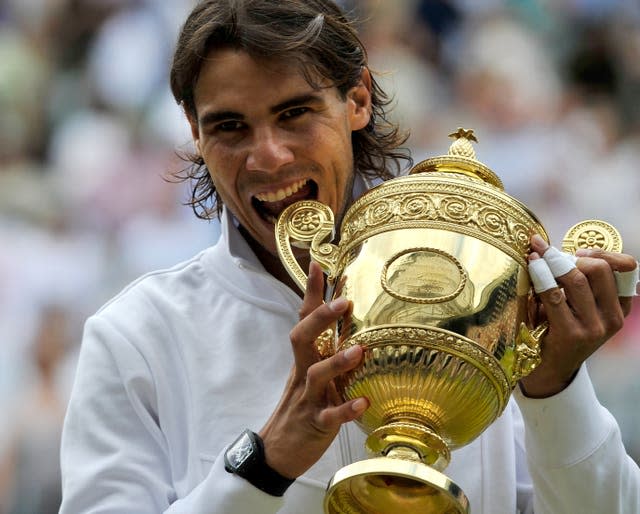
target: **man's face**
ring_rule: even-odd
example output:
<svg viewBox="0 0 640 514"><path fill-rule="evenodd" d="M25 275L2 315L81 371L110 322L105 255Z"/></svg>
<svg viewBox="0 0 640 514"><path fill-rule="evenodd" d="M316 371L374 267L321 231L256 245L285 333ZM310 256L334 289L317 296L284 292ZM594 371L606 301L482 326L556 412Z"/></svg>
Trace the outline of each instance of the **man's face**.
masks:
<svg viewBox="0 0 640 514"><path fill-rule="evenodd" d="M209 170L217 191L223 201L254 240L273 255L277 254L274 236L275 221L284 208L298 200L316 199L330 207L339 217L350 198L353 179L353 159L351 132L366 127L370 117L369 73L363 73L363 83L348 92L346 99L341 98L336 88L313 89L296 67L280 62L258 62L243 51L221 50L211 54L203 66L194 91L197 119L190 119L195 145Z"/></svg>

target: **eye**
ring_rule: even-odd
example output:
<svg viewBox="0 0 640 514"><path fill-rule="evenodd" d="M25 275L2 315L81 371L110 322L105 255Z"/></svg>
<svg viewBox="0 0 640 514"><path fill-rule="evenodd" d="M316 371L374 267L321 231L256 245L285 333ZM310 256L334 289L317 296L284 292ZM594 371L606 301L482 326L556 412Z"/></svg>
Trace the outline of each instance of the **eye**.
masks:
<svg viewBox="0 0 640 514"><path fill-rule="evenodd" d="M222 122L215 125L215 131L222 132L233 132L241 130L246 126L243 122L236 120L227 120Z"/></svg>
<svg viewBox="0 0 640 514"><path fill-rule="evenodd" d="M310 111L310 108L305 106L300 106L289 109L285 111L281 114L281 118L285 120L299 117Z"/></svg>

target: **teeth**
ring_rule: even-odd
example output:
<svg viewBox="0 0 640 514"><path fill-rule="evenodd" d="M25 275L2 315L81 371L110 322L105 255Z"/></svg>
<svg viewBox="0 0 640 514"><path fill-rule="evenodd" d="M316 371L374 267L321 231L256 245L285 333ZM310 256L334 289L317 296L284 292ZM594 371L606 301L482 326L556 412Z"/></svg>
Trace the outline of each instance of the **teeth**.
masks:
<svg viewBox="0 0 640 514"><path fill-rule="evenodd" d="M292 195L298 191L302 187L307 183L307 179L305 179L283 189L280 189L276 191L271 191L264 193L259 193L255 195L258 200L264 202L273 202L280 201Z"/></svg>

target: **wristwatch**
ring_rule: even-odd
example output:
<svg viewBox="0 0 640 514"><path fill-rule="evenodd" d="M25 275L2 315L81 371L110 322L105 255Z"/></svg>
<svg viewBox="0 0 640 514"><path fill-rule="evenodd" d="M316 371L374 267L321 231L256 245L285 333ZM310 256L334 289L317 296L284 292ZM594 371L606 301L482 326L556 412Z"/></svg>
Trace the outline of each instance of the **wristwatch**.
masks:
<svg viewBox="0 0 640 514"><path fill-rule="evenodd" d="M228 447L224 457L226 471L237 475L245 479L259 489L273 496L283 496L287 488L296 480L284 477L267 465L265 459L263 442L259 435L250 430L246 430Z"/></svg>

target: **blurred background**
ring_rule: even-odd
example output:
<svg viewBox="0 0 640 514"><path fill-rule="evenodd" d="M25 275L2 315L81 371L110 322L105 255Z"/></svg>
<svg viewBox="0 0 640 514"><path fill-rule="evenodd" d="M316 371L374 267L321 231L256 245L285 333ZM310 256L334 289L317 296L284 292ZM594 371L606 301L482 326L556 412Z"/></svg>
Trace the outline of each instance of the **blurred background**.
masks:
<svg viewBox="0 0 640 514"><path fill-rule="evenodd" d="M169 93L167 76L174 40L194 0L2 0L0 8L0 366L0 514L57 512L60 493L58 458L60 432L85 319L133 279L146 272L175 264L217 240L217 223L198 220L184 204L188 196L186 185L170 183L163 177L186 166L176 154L190 145L186 120ZM503 179L507 192L523 201L540 219L558 246L570 225L593 216L613 223L622 233L627 253L640 254L640 187L640 3L634 0L345 0L340 3L357 19L374 69L382 73L379 80L396 95L396 119L413 132L409 143L416 161L448 151L448 134L460 126L476 129L476 156ZM623 330L590 360L590 371L600 399L618 418L629 453L640 461L640 379L640 305L638 301Z"/></svg>

